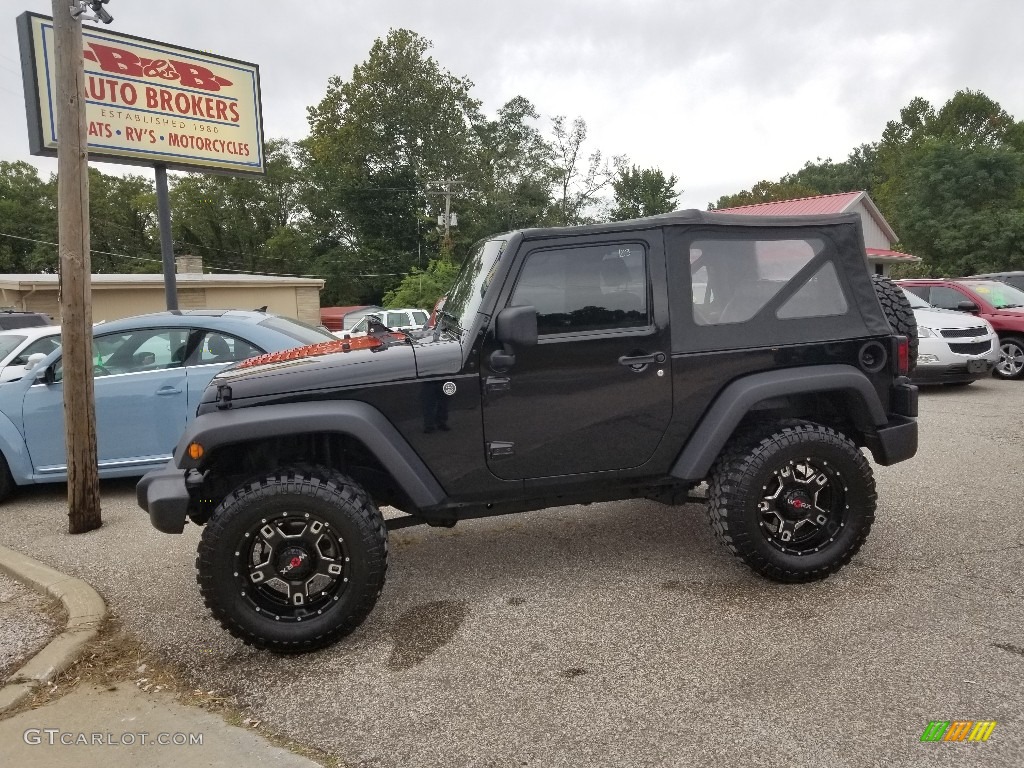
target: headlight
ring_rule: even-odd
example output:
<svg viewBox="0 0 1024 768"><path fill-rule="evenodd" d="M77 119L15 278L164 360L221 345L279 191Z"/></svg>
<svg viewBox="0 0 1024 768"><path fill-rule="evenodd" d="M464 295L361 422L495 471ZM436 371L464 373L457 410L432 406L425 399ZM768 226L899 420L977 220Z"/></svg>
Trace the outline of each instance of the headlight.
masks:
<svg viewBox="0 0 1024 768"><path fill-rule="evenodd" d="M939 333L936 331L927 327L918 325L918 338L926 338L939 337Z"/></svg>

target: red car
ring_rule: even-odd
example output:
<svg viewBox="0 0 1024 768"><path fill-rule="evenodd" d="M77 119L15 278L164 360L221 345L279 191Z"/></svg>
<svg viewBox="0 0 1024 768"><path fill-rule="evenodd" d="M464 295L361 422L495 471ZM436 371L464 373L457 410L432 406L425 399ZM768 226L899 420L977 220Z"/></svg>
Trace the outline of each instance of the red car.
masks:
<svg viewBox="0 0 1024 768"><path fill-rule="evenodd" d="M995 280L966 278L957 280L943 279L912 279L896 281L903 287L936 307L967 312L978 315L991 323L1000 339L1000 359L993 372L998 378L1011 379L1024 378L1024 291Z"/></svg>

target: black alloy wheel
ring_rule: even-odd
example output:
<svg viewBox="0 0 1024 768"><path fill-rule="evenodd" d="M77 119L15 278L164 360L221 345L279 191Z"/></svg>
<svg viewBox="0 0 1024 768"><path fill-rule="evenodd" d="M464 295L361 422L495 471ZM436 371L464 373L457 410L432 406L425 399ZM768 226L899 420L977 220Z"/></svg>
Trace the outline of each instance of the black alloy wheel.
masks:
<svg viewBox="0 0 1024 768"><path fill-rule="evenodd" d="M357 628L373 609L385 581L388 549L386 528L382 516L366 492L348 476L326 467L289 468L242 485L220 503L203 532L196 561L198 583L207 606L225 629L249 645L287 653L304 652L328 645Z"/></svg>
<svg viewBox="0 0 1024 768"><path fill-rule="evenodd" d="M863 454L847 437L828 427L810 423L771 426L739 437L727 446L713 469L709 485L708 513L717 536L744 564L765 577L782 582L806 582L826 578L847 563L865 542L873 522L877 495L871 469Z"/></svg>

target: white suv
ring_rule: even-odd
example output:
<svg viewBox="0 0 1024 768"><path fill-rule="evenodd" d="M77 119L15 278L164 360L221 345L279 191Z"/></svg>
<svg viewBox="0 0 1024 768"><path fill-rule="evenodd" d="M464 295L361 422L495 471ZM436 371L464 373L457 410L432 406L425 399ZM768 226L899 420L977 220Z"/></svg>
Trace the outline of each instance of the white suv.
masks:
<svg viewBox="0 0 1024 768"><path fill-rule="evenodd" d="M999 360L999 344L997 335L988 321L972 314L933 307L914 293L903 290L914 311L918 327L919 344L917 365L911 377L918 384L944 384L967 385L978 379L988 377Z"/></svg>
<svg viewBox="0 0 1024 768"><path fill-rule="evenodd" d="M423 310L412 308L400 308L398 309L387 309L369 313L350 329L334 333L340 337L348 336L355 337L366 335L371 319L375 319L392 331L403 331L415 334L423 329L428 319L428 314Z"/></svg>

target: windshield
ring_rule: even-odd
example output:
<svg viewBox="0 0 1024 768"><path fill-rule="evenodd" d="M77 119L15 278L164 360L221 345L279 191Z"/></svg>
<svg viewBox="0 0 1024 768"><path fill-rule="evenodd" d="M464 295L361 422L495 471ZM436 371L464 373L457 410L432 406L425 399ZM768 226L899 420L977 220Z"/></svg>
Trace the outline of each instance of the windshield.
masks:
<svg viewBox="0 0 1024 768"><path fill-rule="evenodd" d="M470 325L493 278L506 244L506 240L489 240L478 244L464 262L457 278L449 291L441 313L445 320L458 326L459 331L466 330Z"/></svg>
<svg viewBox="0 0 1024 768"><path fill-rule="evenodd" d="M4 334L0 336L0 358L5 358L20 344L28 337L21 335L12 335Z"/></svg>
<svg viewBox="0 0 1024 768"><path fill-rule="evenodd" d="M915 309L936 309L933 306L917 295L913 292L902 289L905 296L906 296L911 307Z"/></svg>
<svg viewBox="0 0 1024 768"><path fill-rule="evenodd" d="M1024 292L1007 284L996 281L958 281L963 285L973 290L997 309L1014 308L1024 307Z"/></svg>
<svg viewBox="0 0 1024 768"><path fill-rule="evenodd" d="M311 326L294 319L278 316L274 316L261 321L259 325L274 329L306 345L322 343L328 341L336 341L337 337L323 328Z"/></svg>

